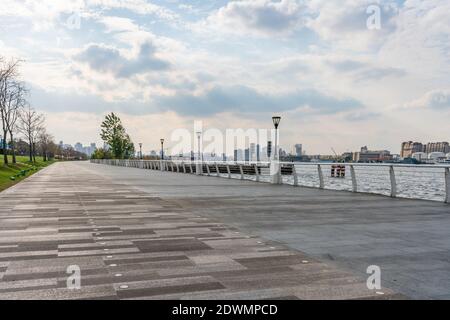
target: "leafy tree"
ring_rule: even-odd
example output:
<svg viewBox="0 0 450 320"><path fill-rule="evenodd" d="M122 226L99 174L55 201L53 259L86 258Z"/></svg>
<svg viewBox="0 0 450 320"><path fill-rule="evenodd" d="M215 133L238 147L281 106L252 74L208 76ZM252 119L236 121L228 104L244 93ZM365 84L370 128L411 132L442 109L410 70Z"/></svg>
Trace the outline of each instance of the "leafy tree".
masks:
<svg viewBox="0 0 450 320"><path fill-rule="evenodd" d="M103 148L97 148L93 154L92 154L91 158L94 159L111 159L112 157L112 155L110 151Z"/></svg>
<svg viewBox="0 0 450 320"><path fill-rule="evenodd" d="M109 145L113 158L121 159L128 158L133 155L135 150L134 145L122 124L120 118L113 113L107 115L101 125L101 133L100 135L103 141L104 141Z"/></svg>

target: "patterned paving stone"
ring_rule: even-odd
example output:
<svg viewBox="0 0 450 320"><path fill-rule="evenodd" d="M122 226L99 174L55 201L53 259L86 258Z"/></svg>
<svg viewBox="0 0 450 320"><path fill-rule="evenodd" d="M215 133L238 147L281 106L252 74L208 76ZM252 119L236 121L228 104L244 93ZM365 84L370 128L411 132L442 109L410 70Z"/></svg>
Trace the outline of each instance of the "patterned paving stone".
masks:
<svg viewBox="0 0 450 320"><path fill-rule="evenodd" d="M246 234L232 226L200 216L175 201L165 199L113 180L71 163L56 163L0 194L0 299L352 299L381 298L376 293L366 288L364 279L326 264L276 242ZM67 269L77 265L81 272L81 288L69 289L66 282L72 274ZM383 288L383 299L400 298L393 291Z"/></svg>

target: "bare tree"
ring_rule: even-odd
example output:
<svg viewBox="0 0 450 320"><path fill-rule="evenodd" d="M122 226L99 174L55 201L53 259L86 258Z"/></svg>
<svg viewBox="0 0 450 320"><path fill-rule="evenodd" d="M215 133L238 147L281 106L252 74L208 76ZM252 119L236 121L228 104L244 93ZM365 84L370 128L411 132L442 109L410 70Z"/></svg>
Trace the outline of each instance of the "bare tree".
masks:
<svg viewBox="0 0 450 320"><path fill-rule="evenodd" d="M12 60L6 63L5 63L3 58L0 57L0 115L2 123L3 150L4 158L4 163L8 165L8 159L6 150L7 148L7 134L9 131L9 123L11 119L11 113L14 108L11 108L16 105L15 101L17 101L17 83L16 79L18 75L18 70L19 60Z"/></svg>
<svg viewBox="0 0 450 320"><path fill-rule="evenodd" d="M53 139L54 140L53 136L46 131L44 127L40 132L38 138L41 151L43 159L43 161L45 161L49 160L50 154L52 150L54 143Z"/></svg>
<svg viewBox="0 0 450 320"><path fill-rule="evenodd" d="M43 129L44 119L44 115L36 112L31 106L27 105L19 115L19 119L18 128L21 133L25 136L28 141L29 145L29 156L30 162L35 162L36 144L38 138Z"/></svg>
<svg viewBox="0 0 450 320"><path fill-rule="evenodd" d="M27 103L25 99L26 90L24 85L20 82L12 82L10 91L5 114L7 130L10 136L10 145L12 156L12 162L16 164L16 157L14 135L17 130L17 123L20 114L23 109Z"/></svg>

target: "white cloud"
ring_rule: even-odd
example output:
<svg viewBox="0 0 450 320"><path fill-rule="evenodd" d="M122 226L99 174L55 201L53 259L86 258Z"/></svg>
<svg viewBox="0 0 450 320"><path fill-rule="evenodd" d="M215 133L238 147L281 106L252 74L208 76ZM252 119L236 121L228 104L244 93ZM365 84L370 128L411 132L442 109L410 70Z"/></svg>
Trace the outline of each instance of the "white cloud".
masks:
<svg viewBox="0 0 450 320"><path fill-rule="evenodd" d="M396 26L395 19L398 13L398 8L394 0L379 0L377 5L380 9L380 25L381 29L367 29L367 21L370 15L367 12L367 8L375 3L371 0L346 0L338 1L316 0L308 3L309 10L313 12L313 17L308 19L307 26L316 32L319 36L330 44L335 49L347 49L361 51L369 51L375 49L383 43Z"/></svg>
<svg viewBox="0 0 450 320"><path fill-rule="evenodd" d="M450 111L450 89L438 89L427 92L419 98L410 102L407 102L402 108L427 108L431 110L439 111L443 111L447 110Z"/></svg>
<svg viewBox="0 0 450 320"><path fill-rule="evenodd" d="M105 26L106 30L107 33L114 32L134 32L139 30L139 25L135 24L133 20L128 18L113 16L100 16L98 20L101 23Z"/></svg>
<svg viewBox="0 0 450 320"><path fill-rule="evenodd" d="M107 72L112 74L116 77L123 78L127 78L139 74L154 71L161 71L169 68L169 63L156 57L155 54L156 49L152 42L146 42L140 45L139 51L136 55L130 58L126 57L117 48L96 44L91 44L74 57L76 61L79 61L88 65L91 69L102 73Z"/></svg>
<svg viewBox="0 0 450 320"><path fill-rule="evenodd" d="M242 35L247 35L249 34L263 36L284 35L292 33L296 29L301 26L303 22L302 11L305 7L301 6L297 0L283 0L279 1L265 0L244 0L242 1L232 1L223 7L213 13L208 17L194 26L197 31L207 31L211 29L215 31L224 32Z"/></svg>

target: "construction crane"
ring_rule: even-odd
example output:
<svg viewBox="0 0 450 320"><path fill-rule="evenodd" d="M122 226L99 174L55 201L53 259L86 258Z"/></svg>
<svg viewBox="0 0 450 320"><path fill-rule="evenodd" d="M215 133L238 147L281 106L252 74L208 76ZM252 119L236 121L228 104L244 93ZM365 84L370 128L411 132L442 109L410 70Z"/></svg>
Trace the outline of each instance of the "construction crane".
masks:
<svg viewBox="0 0 450 320"><path fill-rule="evenodd" d="M338 162L345 162L344 158L343 157L338 155L333 147L331 147L331 149L333 152L335 156L335 160Z"/></svg>
<svg viewBox="0 0 450 320"><path fill-rule="evenodd" d="M332 146L331 149L333 152L335 156L335 157L337 161L339 157L338 156L334 148Z"/></svg>

